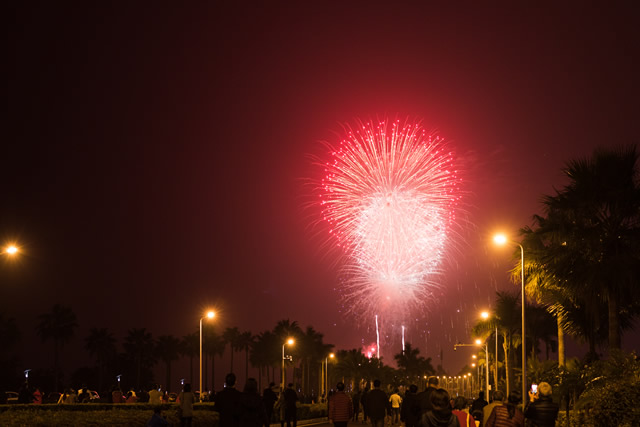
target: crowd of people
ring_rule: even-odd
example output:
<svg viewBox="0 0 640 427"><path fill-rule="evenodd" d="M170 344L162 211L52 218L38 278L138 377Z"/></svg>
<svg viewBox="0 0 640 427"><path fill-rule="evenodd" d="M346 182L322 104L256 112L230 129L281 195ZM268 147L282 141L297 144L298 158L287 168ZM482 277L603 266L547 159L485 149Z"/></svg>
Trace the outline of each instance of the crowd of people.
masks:
<svg viewBox="0 0 640 427"><path fill-rule="evenodd" d="M374 427L403 424L407 427L524 427L527 419L530 425L542 427L555 426L559 407L551 398L553 388L546 382L541 383L536 392L529 392L529 402L522 411L518 406L521 401L519 393L511 393L506 398L503 392L495 390L491 404L485 400L483 391L479 393L479 397L472 402L461 396L452 398L446 390L438 387L438 378L430 377L425 391L418 392L417 385L410 385L403 394L396 388L390 394L383 391L379 380L374 381L372 390L366 389L361 393L357 391L348 396L344 391L344 384L338 383L336 387L337 391L329 397L328 408L329 419L338 427L346 427L350 421L365 423L369 422ZM360 418L360 407L362 407L362 417Z"/></svg>
<svg viewBox="0 0 640 427"><path fill-rule="evenodd" d="M329 420L337 427L346 427L349 422L369 423L374 427L403 424L407 427L524 427L526 419L533 425L541 427L555 426L559 406L551 400L552 388L546 381L539 384L536 391L529 391L529 402L522 411L518 406L521 400L519 393L510 393L507 397L500 389L494 392L490 403L486 401L483 392L472 402L461 396L452 398L446 390L438 387L438 377L429 377L425 390L419 392L417 385L411 385L401 392L398 387L387 393L382 389L380 380L373 380L373 389L366 387L363 391L345 392L345 383L337 382L335 391L329 392L327 412ZM208 393L199 396L192 392L190 384L184 384L182 392L175 397L182 426L191 426L194 402L205 400L215 402L214 411L218 411L221 427L267 427L273 422L280 422L281 427L297 427L297 404L300 400L292 382L285 389L274 390L276 384L272 383L260 394L257 381L253 378L248 378L242 391L236 390L236 376L232 372L225 377L225 387L218 393ZM157 406L147 426L158 427L169 425L161 413L161 404L171 402L171 396L156 385L147 392L122 391L119 387L114 387L107 399L112 403L130 403L145 402ZM76 390L68 389L59 396L57 404L67 404L91 401L91 392L84 386ZM25 386L20 393L22 403L42 403L42 393L36 388L33 392Z"/></svg>

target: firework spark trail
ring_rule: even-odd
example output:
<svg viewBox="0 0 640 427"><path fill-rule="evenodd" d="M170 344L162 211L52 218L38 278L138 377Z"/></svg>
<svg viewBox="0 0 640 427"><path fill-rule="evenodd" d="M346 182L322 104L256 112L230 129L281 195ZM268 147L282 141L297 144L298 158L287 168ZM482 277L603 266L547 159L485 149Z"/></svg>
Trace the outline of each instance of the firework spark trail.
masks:
<svg viewBox="0 0 640 427"><path fill-rule="evenodd" d="M399 324L408 316L411 310L422 306L431 295L436 285L434 281L446 248L447 232L455 220L454 208L459 198L458 186L459 182L453 166L453 155L446 150L442 139L428 135L420 125L384 121L377 124L361 123L357 129L347 128L347 137L336 147L332 149L332 159L325 164L326 175L321 184L321 202L324 219L332 226L330 231L347 257L344 286L345 307L351 313L363 319L380 313L381 318Z"/></svg>

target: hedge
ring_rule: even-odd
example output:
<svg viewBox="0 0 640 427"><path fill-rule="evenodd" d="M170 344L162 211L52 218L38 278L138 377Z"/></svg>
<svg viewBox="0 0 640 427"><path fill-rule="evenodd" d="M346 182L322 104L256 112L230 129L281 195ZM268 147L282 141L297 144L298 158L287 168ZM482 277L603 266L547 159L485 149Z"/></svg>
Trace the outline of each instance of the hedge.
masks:
<svg viewBox="0 0 640 427"><path fill-rule="evenodd" d="M122 404L86 403L84 404L66 404L62 405L52 404L35 405L29 404L0 405L0 425L10 427L32 426L36 427L53 426L110 426L121 425L145 427L153 413L154 405L144 404ZM193 426L218 426L218 413L214 411L214 403L199 403L194 405ZM298 420L326 417L326 404L302 404L298 406ZM177 416L177 404L161 404L163 415L171 425L179 425L179 420Z"/></svg>

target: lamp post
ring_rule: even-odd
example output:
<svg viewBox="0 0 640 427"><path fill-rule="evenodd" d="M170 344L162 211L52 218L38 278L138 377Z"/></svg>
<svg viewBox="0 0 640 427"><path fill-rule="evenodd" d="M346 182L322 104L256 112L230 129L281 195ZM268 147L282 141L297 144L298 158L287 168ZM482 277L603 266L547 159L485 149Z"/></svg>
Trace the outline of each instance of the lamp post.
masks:
<svg viewBox="0 0 640 427"><path fill-rule="evenodd" d="M285 386L285 360L292 360L292 356L289 356L285 357L285 345L293 345L295 341L291 338L289 338L282 346L282 375L281 390L284 390Z"/></svg>
<svg viewBox="0 0 640 427"><path fill-rule="evenodd" d="M203 343L203 324L202 322L204 318L212 319L216 314L212 311L208 311L205 316L201 317L199 323L199 400L202 400L202 383L203 385L202 376L202 371L203 359L202 355Z"/></svg>
<svg viewBox="0 0 640 427"><path fill-rule="evenodd" d="M525 321L525 280L524 257L524 247L518 242L509 241L504 234L498 234L494 236L494 242L499 245L503 245L509 242L518 246L519 246L521 254L521 294L522 326L521 324L522 332L522 396L523 406L526 405L527 396L526 389L526 344Z"/></svg>
<svg viewBox="0 0 640 427"><path fill-rule="evenodd" d="M489 363L488 358L489 360L488 351L488 341L485 341L485 388L486 398L489 399ZM475 344L481 346L482 344L482 340L478 339L476 339Z"/></svg>
<svg viewBox="0 0 640 427"><path fill-rule="evenodd" d="M328 369L328 360L329 358L333 359L336 355L334 353L330 353L326 358L325 356L325 374L324 389L325 397L328 393L329 386Z"/></svg>
<svg viewBox="0 0 640 427"><path fill-rule="evenodd" d="M494 360L495 384L496 390L498 386L498 326L496 321L495 330L495 356ZM490 316L488 312L484 310L481 314L481 317L486 320L488 320Z"/></svg>

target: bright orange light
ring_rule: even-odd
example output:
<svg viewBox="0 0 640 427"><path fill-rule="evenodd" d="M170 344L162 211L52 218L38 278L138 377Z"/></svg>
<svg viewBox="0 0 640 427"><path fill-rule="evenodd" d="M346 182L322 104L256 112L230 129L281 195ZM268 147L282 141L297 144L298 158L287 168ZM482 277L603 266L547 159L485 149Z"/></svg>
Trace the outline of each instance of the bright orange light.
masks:
<svg viewBox="0 0 640 427"><path fill-rule="evenodd" d="M330 358L334 358L335 356L335 354L334 353L330 353L329 356Z"/></svg>
<svg viewBox="0 0 640 427"><path fill-rule="evenodd" d="M7 247L5 251L10 255L14 255L18 252L18 248L14 245L11 245Z"/></svg>
<svg viewBox="0 0 640 427"><path fill-rule="evenodd" d="M489 317L489 313L487 311L483 311L481 314L481 317L484 319L488 319Z"/></svg>
<svg viewBox="0 0 640 427"><path fill-rule="evenodd" d="M477 345L481 345L482 343L483 342L479 339L476 339L475 342Z"/></svg>
<svg viewBox="0 0 640 427"><path fill-rule="evenodd" d="M476 367L476 364L474 363L471 364L472 367Z"/></svg>
<svg viewBox="0 0 640 427"><path fill-rule="evenodd" d="M502 245L506 244L508 239L507 238L505 234L500 233L498 234L497 234L493 237L494 243L499 244L497 245Z"/></svg>
<svg viewBox="0 0 640 427"><path fill-rule="evenodd" d="M208 311L207 313L207 317L210 319L214 318L215 316L215 312L213 311Z"/></svg>
<svg viewBox="0 0 640 427"><path fill-rule="evenodd" d="M289 345L293 345L295 342L293 338L289 338L287 341L288 346Z"/></svg>

